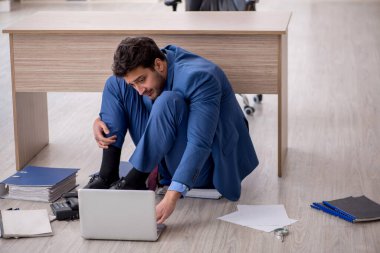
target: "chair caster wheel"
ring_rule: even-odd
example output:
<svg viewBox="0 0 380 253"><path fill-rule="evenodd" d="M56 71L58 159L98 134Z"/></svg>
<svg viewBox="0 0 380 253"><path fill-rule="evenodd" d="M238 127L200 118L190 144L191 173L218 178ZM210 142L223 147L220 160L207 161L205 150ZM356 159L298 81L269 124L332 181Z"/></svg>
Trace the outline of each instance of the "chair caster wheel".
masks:
<svg viewBox="0 0 380 253"><path fill-rule="evenodd" d="M250 115L254 113L255 111L256 110L252 107L247 105L245 107L244 105L244 110L247 115Z"/></svg>
<svg viewBox="0 0 380 253"><path fill-rule="evenodd" d="M256 103L261 103L263 99L263 95L261 94L257 94L259 95L255 95L253 98L253 101Z"/></svg>

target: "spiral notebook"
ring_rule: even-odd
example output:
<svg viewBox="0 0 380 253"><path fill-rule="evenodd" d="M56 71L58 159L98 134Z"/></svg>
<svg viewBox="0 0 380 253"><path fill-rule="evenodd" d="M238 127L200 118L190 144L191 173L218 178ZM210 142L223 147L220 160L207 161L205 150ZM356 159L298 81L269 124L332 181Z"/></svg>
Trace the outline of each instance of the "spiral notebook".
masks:
<svg viewBox="0 0 380 253"><path fill-rule="evenodd" d="M41 209L39 210L1 210L0 213L1 221L0 225L1 233L3 238L11 238L28 237L49 236L53 235L47 210L45 209Z"/></svg>
<svg viewBox="0 0 380 253"><path fill-rule="evenodd" d="M315 202L310 206L313 208L319 210L342 219L352 223L369 221L373 221L380 220L380 204L375 202L363 195L364 196L354 197L350 196L345 198L327 201L323 201L319 203Z"/></svg>

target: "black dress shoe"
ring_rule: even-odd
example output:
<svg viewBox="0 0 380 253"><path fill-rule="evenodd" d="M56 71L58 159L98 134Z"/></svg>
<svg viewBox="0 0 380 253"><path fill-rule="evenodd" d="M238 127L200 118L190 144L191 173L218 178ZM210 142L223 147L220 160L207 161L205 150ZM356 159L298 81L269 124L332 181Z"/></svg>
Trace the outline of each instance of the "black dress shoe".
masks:
<svg viewBox="0 0 380 253"><path fill-rule="evenodd" d="M130 182L126 177L122 177L122 178L114 183L109 189L120 190L147 190L147 188L145 184L138 184L135 182Z"/></svg>
<svg viewBox="0 0 380 253"><path fill-rule="evenodd" d="M101 177L97 174L98 175L93 175L90 179L88 184L85 186L83 187L86 189L109 189L110 187L115 181L113 181L107 180Z"/></svg>

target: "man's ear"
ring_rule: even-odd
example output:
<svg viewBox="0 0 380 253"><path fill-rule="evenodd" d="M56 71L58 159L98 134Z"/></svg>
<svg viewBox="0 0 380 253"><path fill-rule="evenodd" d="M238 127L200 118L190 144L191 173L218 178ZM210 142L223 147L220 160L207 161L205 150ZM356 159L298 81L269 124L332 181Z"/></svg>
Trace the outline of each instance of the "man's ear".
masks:
<svg viewBox="0 0 380 253"><path fill-rule="evenodd" d="M156 58L154 63L154 67L157 72L161 72L161 74L164 70L164 61L158 58Z"/></svg>

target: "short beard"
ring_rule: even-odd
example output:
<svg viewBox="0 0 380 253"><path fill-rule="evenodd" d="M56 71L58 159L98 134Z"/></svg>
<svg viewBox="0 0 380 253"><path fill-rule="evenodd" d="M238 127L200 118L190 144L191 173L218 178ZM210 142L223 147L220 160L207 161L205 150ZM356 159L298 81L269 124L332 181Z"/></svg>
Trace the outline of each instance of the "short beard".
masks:
<svg viewBox="0 0 380 253"><path fill-rule="evenodd" d="M158 81L160 85L159 84L159 88L158 86L156 90L157 92L157 97L152 100L154 101L159 96L160 96L164 88L165 84L166 81L164 77L157 72L158 71L154 70L154 74L155 74Z"/></svg>

